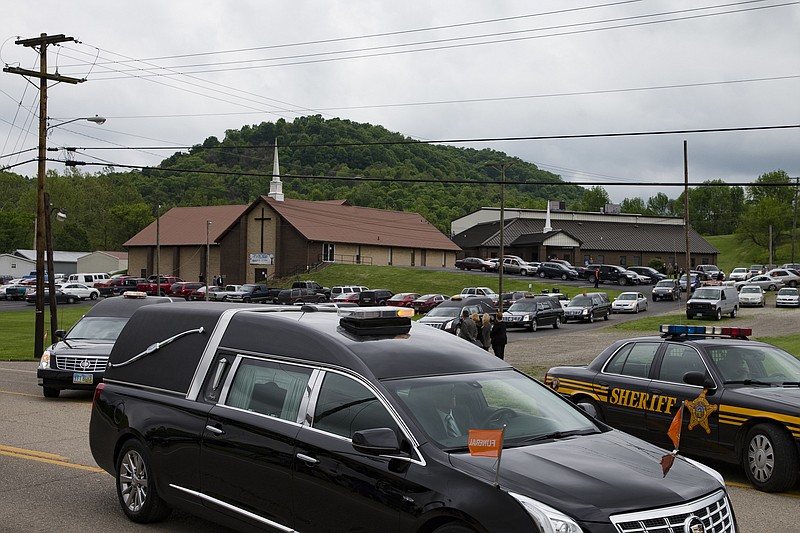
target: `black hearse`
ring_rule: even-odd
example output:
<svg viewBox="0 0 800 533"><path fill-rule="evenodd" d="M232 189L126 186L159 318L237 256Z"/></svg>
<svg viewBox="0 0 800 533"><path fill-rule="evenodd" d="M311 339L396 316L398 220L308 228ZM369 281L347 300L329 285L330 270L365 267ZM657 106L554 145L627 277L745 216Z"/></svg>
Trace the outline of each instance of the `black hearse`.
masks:
<svg viewBox="0 0 800 533"><path fill-rule="evenodd" d="M319 310L313 305L289 308L212 303L144 307L132 316L113 349L104 383L96 391L91 414L90 445L96 463L115 477L118 498L125 514L136 523L165 519L171 507L179 507L243 531L355 531L485 533L662 531L667 526L680 531L735 532L735 520L722 478L709 468L679 456L665 477L660 463L665 451L605 425L547 387L461 338L410 321L411 309L388 307ZM478 445L493 451L494 457L478 455Z"/></svg>

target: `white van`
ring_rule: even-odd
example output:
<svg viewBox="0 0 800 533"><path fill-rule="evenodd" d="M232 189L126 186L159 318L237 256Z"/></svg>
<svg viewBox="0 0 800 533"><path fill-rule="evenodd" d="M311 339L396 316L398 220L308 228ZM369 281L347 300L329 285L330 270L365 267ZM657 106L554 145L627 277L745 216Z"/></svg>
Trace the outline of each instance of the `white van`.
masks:
<svg viewBox="0 0 800 533"><path fill-rule="evenodd" d="M739 308L739 296L735 287L724 285L719 285L709 286L705 285L696 289L686 304L686 310L687 318L691 319L695 317L710 317L720 321L723 314L729 314L733 319L737 316Z"/></svg>
<svg viewBox="0 0 800 533"><path fill-rule="evenodd" d="M74 274L70 274L66 281L68 283L81 283L86 285L90 287L94 287L94 284L98 282L102 282L107 280L111 277L106 273L78 273Z"/></svg>

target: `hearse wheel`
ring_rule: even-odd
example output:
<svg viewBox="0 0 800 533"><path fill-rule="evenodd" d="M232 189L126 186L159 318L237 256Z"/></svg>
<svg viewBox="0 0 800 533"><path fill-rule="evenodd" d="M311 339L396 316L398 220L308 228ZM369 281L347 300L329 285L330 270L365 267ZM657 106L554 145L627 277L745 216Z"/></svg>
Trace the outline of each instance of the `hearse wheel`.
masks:
<svg viewBox="0 0 800 533"><path fill-rule="evenodd" d="M123 511L130 520L139 523L149 523L162 520L170 514L171 509L158 495L150 465L149 454L145 447L137 440L129 440L122 448L117 462L116 475L116 486L118 498Z"/></svg>

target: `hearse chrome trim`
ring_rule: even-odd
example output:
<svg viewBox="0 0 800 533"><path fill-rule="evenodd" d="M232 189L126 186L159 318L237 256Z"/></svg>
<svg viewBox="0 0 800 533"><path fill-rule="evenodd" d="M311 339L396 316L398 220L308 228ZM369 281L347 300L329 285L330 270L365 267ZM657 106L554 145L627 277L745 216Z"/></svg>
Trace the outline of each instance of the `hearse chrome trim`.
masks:
<svg viewBox="0 0 800 533"><path fill-rule="evenodd" d="M182 398L186 395L182 391L178 391L145 385L138 383L113 379L109 379L104 377L103 382L109 384L129 387L136 390L142 390L150 392L155 392L162 393Z"/></svg>
<svg viewBox="0 0 800 533"><path fill-rule="evenodd" d="M201 334L205 332L205 330L202 326L192 330L188 330L177 334L162 341L152 344L142 352L125 361L118 363L108 363L108 368L116 368L128 365L140 359L157 351L164 346L173 342L178 339L187 335L196 333Z"/></svg>
<svg viewBox="0 0 800 533"><path fill-rule="evenodd" d="M671 531L686 531L683 527L687 521L687 517L696 516L704 525L704 533L734 533L733 516L728 498L722 489L703 498L682 504L636 512L612 515L610 519L619 533L641 533Z"/></svg>
<svg viewBox="0 0 800 533"><path fill-rule="evenodd" d="M246 517L287 533L297 533L296 530L273 521L251 512L245 510L213 497L207 495L203 493L173 484L169 484L171 488L181 491L211 503L240 514Z"/></svg>

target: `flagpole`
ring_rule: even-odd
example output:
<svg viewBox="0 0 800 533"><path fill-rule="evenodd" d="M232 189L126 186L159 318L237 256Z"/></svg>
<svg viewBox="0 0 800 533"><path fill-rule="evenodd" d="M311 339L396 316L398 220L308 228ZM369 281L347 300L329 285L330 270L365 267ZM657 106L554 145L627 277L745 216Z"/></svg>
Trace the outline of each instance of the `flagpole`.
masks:
<svg viewBox="0 0 800 533"><path fill-rule="evenodd" d="M500 488L499 479L499 475L503 446L504 436L507 425L508 424L504 424L502 429L498 455L496 463L496 473L495 480L494 484L495 488Z"/></svg>

